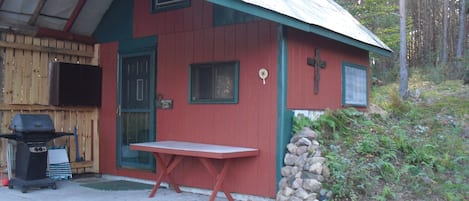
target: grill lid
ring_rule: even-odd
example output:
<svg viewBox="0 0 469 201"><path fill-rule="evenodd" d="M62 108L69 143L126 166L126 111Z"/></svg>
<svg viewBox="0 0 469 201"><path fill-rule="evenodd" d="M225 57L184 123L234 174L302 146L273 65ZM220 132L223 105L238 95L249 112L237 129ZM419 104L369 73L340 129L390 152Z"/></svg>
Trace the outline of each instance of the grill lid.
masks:
<svg viewBox="0 0 469 201"><path fill-rule="evenodd" d="M29 133L34 132L55 132L55 130L54 125L49 115L45 114L18 114L14 116L14 117L11 121L9 128L11 130L15 132Z"/></svg>

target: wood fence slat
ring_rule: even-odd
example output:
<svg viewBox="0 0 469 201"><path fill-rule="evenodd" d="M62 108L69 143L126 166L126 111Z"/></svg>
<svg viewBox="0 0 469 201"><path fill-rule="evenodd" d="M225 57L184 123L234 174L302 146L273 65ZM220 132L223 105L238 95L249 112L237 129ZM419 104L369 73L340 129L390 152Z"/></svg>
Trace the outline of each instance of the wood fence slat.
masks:
<svg viewBox="0 0 469 201"><path fill-rule="evenodd" d="M5 68L4 93L4 103L7 103L11 104L13 100L13 87L14 70L16 65L14 57L15 55L15 50L12 48L6 48L5 55L5 59L6 63ZM11 34L7 34L6 36L6 40L10 42L14 42L15 40L15 35Z"/></svg>
<svg viewBox="0 0 469 201"><path fill-rule="evenodd" d="M13 84L12 89L13 87L13 103L16 104L22 104L24 96L23 95L24 91L23 84L23 76L25 65L24 54L24 50L20 49L15 49L15 61L16 65L14 71L14 78L12 84ZM24 44L24 36L22 35L16 35L15 43Z"/></svg>
<svg viewBox="0 0 469 201"><path fill-rule="evenodd" d="M76 138L74 135L70 141L70 154L69 152L70 157L70 161L76 161ZM76 131L78 133L78 123L77 125L78 112L73 112L71 115L71 120L73 123L73 128L74 130L72 132ZM75 130L76 128L77 130Z"/></svg>
<svg viewBox="0 0 469 201"><path fill-rule="evenodd" d="M71 45L71 49L74 51L80 52L79 48L79 44L76 42L72 42ZM71 59L73 62L74 63L79 62L79 56L77 55L73 55L71 58Z"/></svg>
<svg viewBox="0 0 469 201"><path fill-rule="evenodd" d="M78 59L78 62L81 64L85 64L91 62L86 60L89 58L91 57L84 57L80 56ZM86 49L87 45L85 44L79 44L79 51L82 52L87 52L87 47Z"/></svg>
<svg viewBox="0 0 469 201"><path fill-rule="evenodd" d="M23 50L24 56L24 61L22 87L22 94L23 98L21 103L24 104L30 104L33 102L31 98L31 91L33 90L32 85L33 65L33 52L30 50ZM25 44L29 45L33 45L33 38L30 36L25 36L25 41L24 39Z"/></svg>
<svg viewBox="0 0 469 201"><path fill-rule="evenodd" d="M62 61L69 63L73 63L73 59L72 61L73 56L71 55L64 55L64 60ZM64 44L64 49L71 50L71 42L69 41L65 41Z"/></svg>
<svg viewBox="0 0 469 201"><path fill-rule="evenodd" d="M86 156L85 152L86 148L86 138L87 126L86 121L87 123L86 117L86 113L81 113L80 118L81 123L82 127L82 131L78 141L79 141L79 149L80 159L85 160L85 156Z"/></svg>
<svg viewBox="0 0 469 201"><path fill-rule="evenodd" d="M98 44L97 43L94 47L94 57L92 59L91 64L94 65L99 65L99 51L100 45Z"/></svg>
<svg viewBox="0 0 469 201"><path fill-rule="evenodd" d="M40 102L40 91L43 86L41 80L41 66L40 68L41 53L37 51L32 51L32 67L31 88L31 92L30 94L31 100L30 104L39 104ZM41 45L41 40L38 38L33 38L33 45L37 46Z"/></svg>
<svg viewBox="0 0 469 201"><path fill-rule="evenodd" d="M56 44L55 48L60 49L64 49L64 41L60 40L56 40ZM59 53L57 54L56 55L57 60L62 62L66 61L66 58L64 54Z"/></svg>
<svg viewBox="0 0 469 201"><path fill-rule="evenodd" d="M85 134L85 142L84 146L85 160L87 161L91 160L92 156L92 143L91 139L92 127L92 117L91 113L87 112L85 117L87 125L87 131Z"/></svg>
<svg viewBox="0 0 469 201"><path fill-rule="evenodd" d="M49 61L50 61L49 57L49 53L45 52L40 52L40 63L39 61L40 69L40 80L41 86L39 96L39 100L40 104L44 104L44 105L48 104L49 96L49 86L48 77L49 69L48 71L49 65ZM41 39L41 46L48 47L49 47L49 40L45 39Z"/></svg>

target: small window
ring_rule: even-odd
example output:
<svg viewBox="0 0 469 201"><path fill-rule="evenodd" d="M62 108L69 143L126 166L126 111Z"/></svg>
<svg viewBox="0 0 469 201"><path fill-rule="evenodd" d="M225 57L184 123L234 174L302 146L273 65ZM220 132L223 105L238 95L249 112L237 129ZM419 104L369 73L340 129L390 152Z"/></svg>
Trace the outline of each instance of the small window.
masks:
<svg viewBox="0 0 469 201"><path fill-rule="evenodd" d="M342 68L343 80L343 105L357 106L361 106L366 107L368 104L368 72L366 67L348 63L344 63Z"/></svg>
<svg viewBox="0 0 469 201"><path fill-rule="evenodd" d="M255 16L245 13L229 8L217 5L213 5L213 20L214 26L221 26L225 25L236 24L245 23L257 20L258 18Z"/></svg>
<svg viewBox="0 0 469 201"><path fill-rule="evenodd" d="M152 12L158 12L163 11L176 9L188 7L190 6L190 0L151 0L152 2Z"/></svg>
<svg viewBox="0 0 469 201"><path fill-rule="evenodd" d="M209 63L191 64L189 69L190 73L189 100L190 103L238 103L238 91L239 69L239 62L218 62L216 63Z"/></svg>

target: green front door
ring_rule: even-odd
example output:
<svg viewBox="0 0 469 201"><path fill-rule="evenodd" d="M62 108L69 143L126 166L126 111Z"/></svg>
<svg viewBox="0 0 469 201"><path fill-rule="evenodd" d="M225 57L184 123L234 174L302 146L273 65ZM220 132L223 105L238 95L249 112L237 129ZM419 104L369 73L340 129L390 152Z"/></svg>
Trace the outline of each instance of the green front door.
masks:
<svg viewBox="0 0 469 201"><path fill-rule="evenodd" d="M129 148L129 144L142 142L155 141L156 134L155 131L155 86L156 80L155 63L155 51L141 53L123 54L119 55L118 96L118 108L117 131L117 155L118 167L144 169L154 169L154 160L152 155L147 152L134 151Z"/></svg>

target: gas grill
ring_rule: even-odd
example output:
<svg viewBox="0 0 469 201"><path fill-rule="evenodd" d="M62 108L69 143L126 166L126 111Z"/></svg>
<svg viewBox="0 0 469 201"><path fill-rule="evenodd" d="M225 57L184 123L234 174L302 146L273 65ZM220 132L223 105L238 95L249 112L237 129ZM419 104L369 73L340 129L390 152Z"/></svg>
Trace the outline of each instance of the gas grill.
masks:
<svg viewBox="0 0 469 201"><path fill-rule="evenodd" d="M12 140L17 141L16 160L16 168L15 177L9 181L9 188L19 187L23 193L26 193L29 188L36 187L42 188L45 187L51 187L52 189L56 189L55 181L47 177L47 159L48 155L47 142L58 137L73 135L74 133L56 132L52 121L49 115L43 114L17 114L11 121L9 128L12 132L11 134L0 134L0 137Z"/></svg>

